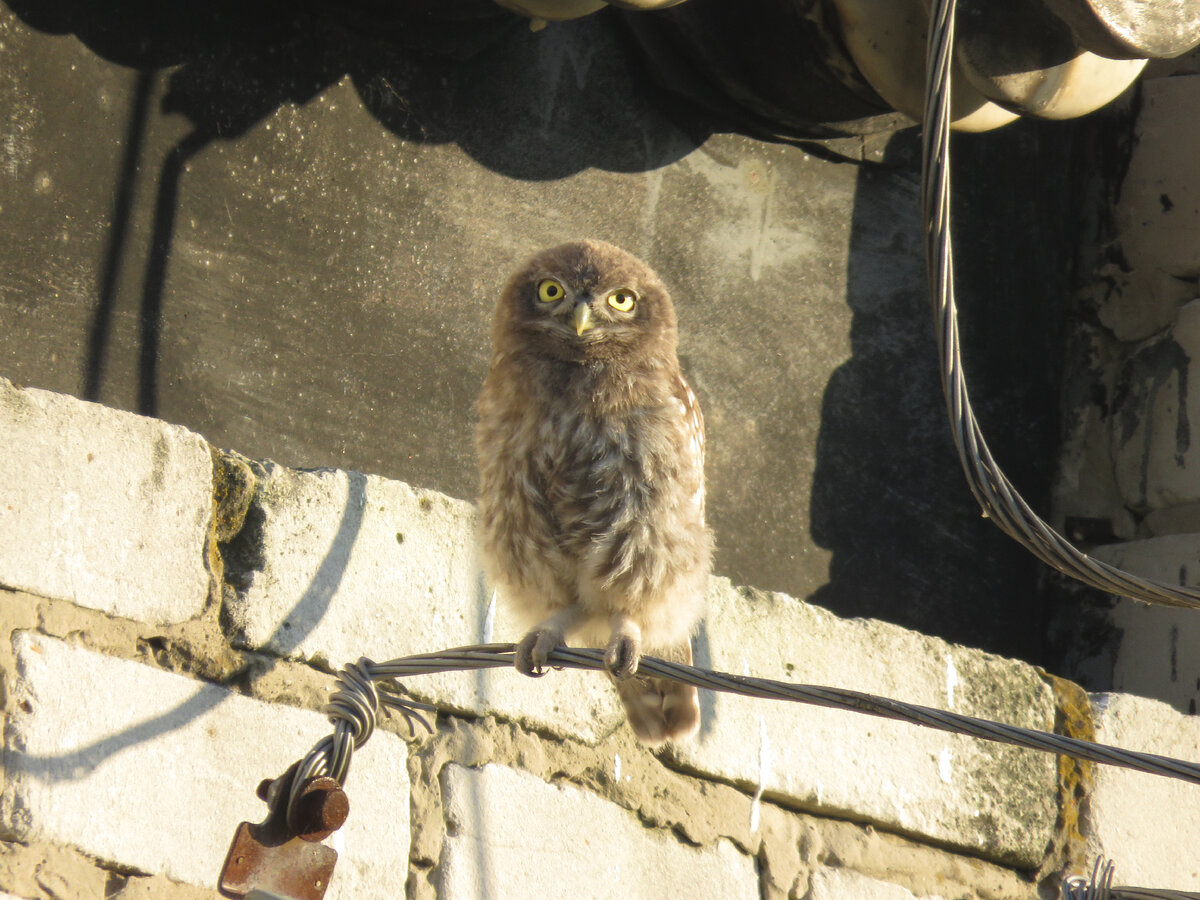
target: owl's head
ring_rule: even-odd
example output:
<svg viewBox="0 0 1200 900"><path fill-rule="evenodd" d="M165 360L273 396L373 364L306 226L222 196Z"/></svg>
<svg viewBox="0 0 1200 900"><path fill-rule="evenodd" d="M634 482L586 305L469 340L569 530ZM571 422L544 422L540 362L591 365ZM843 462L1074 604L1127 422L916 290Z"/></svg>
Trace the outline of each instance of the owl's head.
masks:
<svg viewBox="0 0 1200 900"><path fill-rule="evenodd" d="M675 312L668 293L654 272L636 257L613 245L588 239L564 244L534 255L512 276L498 302L493 334L497 350L517 350L568 362L611 362L636 359L674 358L677 336Z"/></svg>

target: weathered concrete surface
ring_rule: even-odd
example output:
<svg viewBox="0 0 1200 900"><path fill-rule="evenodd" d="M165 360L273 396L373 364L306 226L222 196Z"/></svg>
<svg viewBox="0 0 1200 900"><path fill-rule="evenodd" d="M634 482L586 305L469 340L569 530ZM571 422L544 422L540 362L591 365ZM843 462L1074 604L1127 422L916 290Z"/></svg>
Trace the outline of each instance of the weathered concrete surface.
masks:
<svg viewBox="0 0 1200 900"><path fill-rule="evenodd" d="M1111 683L1113 690L1161 700L1181 712L1195 714L1200 703L1200 658L1195 650L1200 644L1200 611L1153 605L1122 598L1115 601L1107 616L1120 637L1111 665ZM1137 540L1095 548L1093 556L1141 576L1194 587L1200 585L1200 534L1190 533Z"/></svg>
<svg viewBox="0 0 1200 900"><path fill-rule="evenodd" d="M1176 309L1171 323L1160 335L1130 347L1117 373L1116 389L1110 405L1114 470L1121 499L1126 507L1141 513L1200 502L1200 480L1195 475L1200 466L1200 442L1192 442L1191 423L1200 421L1200 371L1190 363L1200 357L1200 301L1192 300Z"/></svg>
<svg viewBox="0 0 1200 900"><path fill-rule="evenodd" d="M210 578L205 566L205 552L212 513L213 465L207 444L197 435L177 426L38 390L21 390L0 376L0 544L9 550L0 555L0 585L29 591L146 622L178 622L194 616L210 597Z"/></svg>
<svg viewBox="0 0 1200 900"><path fill-rule="evenodd" d="M1200 839L1200 786L1111 767L1097 766L1088 807L1086 827L1089 857L1103 856L1115 861L1116 884L1187 891L1200 891L1200 862L1190 850ZM1200 763L1200 719L1180 714L1163 703L1125 694L1094 695L1093 705L1098 741Z"/></svg>
<svg viewBox="0 0 1200 900"><path fill-rule="evenodd" d="M518 641L521 635L502 603L494 607L476 563L473 506L430 491L415 490L403 483L336 470L303 473L271 466L260 480L250 527L229 555L229 574L241 588L226 607L244 645L337 668L365 656L377 661L492 640ZM593 741L622 724L623 715L609 686L589 672L565 672L553 679L531 680L512 671L436 674L413 681L413 692L451 709L518 719L547 730Z"/></svg>
<svg viewBox="0 0 1200 900"><path fill-rule="evenodd" d="M1057 504L1065 516L1113 519L1112 534L1125 538L1167 533L1164 517L1137 533L1139 521L1156 513L1200 501L1192 469L1198 464L1190 425L1200 414L1195 367L1188 364L1200 351L1200 303L1196 303L1200 260L1200 184L1185 148L1191 144L1186 130L1198 127L1189 113L1200 99L1200 75L1148 79L1144 84L1129 165L1113 215L1112 234L1099 235L1105 246L1093 272L1081 276L1084 311L1104 328L1081 329L1076 340L1080 348L1068 390L1070 436L1064 454L1065 483L1059 486Z"/></svg>
<svg viewBox="0 0 1200 900"><path fill-rule="evenodd" d="M867 820L894 831L916 835L1024 867L1036 866L1052 836L1056 814L1054 758L845 711L706 693L702 697L703 724L696 740L675 746L674 756L683 767L738 784L789 805ZM1032 667L963 648L872 620L841 620L822 609L782 596L733 589L718 579L710 593L700 664L721 671L851 689L1046 731L1054 724L1054 697Z"/></svg>
<svg viewBox="0 0 1200 900"><path fill-rule="evenodd" d="M1200 136L1193 112L1200 102L1200 82L1194 56L1164 69L1143 84L1128 167L1108 220L1098 223L1094 261L1080 273L1079 323L1074 327L1064 395L1067 427L1053 506L1068 535L1105 561L1170 584L1200 584L1200 458L1195 437L1200 414L1200 377L1195 362L1200 352L1200 306L1197 283L1200 272L1200 181L1186 149ZM1061 618L1068 665L1062 670L1091 689L1126 691L1168 702L1181 712L1195 712L1200 701L1197 618L1195 611L1155 607L1093 594L1070 606Z"/></svg>
<svg viewBox="0 0 1200 900"><path fill-rule="evenodd" d="M1200 75L1184 75L1175 77L1148 79L1142 88L1142 103L1135 126L1135 145L1116 212L1120 241L1133 279L1165 275L1191 282L1193 288L1200 269L1200 180L1196 177L1193 157L1186 150L1200 138L1200 125L1192 114L1200 88ZM1153 291L1138 290L1136 284L1130 302Z"/></svg>
<svg viewBox="0 0 1200 900"><path fill-rule="evenodd" d="M669 831L647 828L628 812L576 787L548 784L534 776L493 764L474 770L451 764L443 770L442 783L447 832L440 869L441 897L515 898L587 897L599 900L673 896L757 899L760 895L754 860L723 840L708 848L691 848ZM505 832L507 840L495 841L496 832Z"/></svg>
<svg viewBox="0 0 1200 900"><path fill-rule="evenodd" d="M255 786L268 773L280 773L330 729L327 721L317 713L256 701L223 689L29 633L19 633L14 641L19 678L13 689L15 709L6 722L3 793L0 797L0 830L5 838L24 842L48 840L75 847L110 864L212 888L239 820L262 821L266 808L255 800ZM395 735L376 734L367 753L355 758L348 786L353 785L352 813L338 839L340 857L330 899L403 895L409 830L407 796L406 747Z"/></svg>
<svg viewBox="0 0 1200 900"><path fill-rule="evenodd" d="M813 876L809 893L805 896L805 900L843 900L848 897L857 900L942 900L941 896L925 895L919 898L909 890L899 886L867 877L851 870L831 869L823 869Z"/></svg>
<svg viewBox="0 0 1200 900"><path fill-rule="evenodd" d="M913 134L902 136L862 168L738 136L710 134L715 125L648 91L615 18L602 13L532 34L515 17L461 62L419 55L411 35L340 12L335 4L290 5L287 14L224 3L203 22L172 4L133 18L78 0L10 0L0 16L6 63L0 84L7 139L0 151L0 285L0 370L22 381L185 423L216 445L295 466L339 466L417 483L466 500L475 494L471 408L487 362L487 315L507 269L528 252L581 234L609 239L644 256L663 273L679 303L684 364L705 408L710 441L710 513L718 535L718 571L739 581L815 599L844 614L880 617L1006 654L1037 655L1039 638L1020 623L1036 619L1035 566L979 516L958 474L946 432L921 269ZM1048 178L1023 191L1029 166L1065 172L1083 122L1060 127L1018 122L1011 133L960 144L962 208L958 219L965 334L974 393L994 448L1035 502L1052 464L1056 301L1066 277L1062 253L1079 213L1070 178Z"/></svg>

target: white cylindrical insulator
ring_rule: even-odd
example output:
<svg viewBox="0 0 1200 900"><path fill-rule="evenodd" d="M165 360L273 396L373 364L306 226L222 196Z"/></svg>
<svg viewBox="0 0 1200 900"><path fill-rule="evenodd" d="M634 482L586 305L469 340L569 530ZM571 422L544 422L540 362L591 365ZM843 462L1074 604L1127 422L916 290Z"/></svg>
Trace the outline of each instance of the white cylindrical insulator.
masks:
<svg viewBox="0 0 1200 900"><path fill-rule="evenodd" d="M511 11L534 20L555 21L567 20L582 17L603 8L606 4L601 0L493 0L499 5Z"/></svg>
<svg viewBox="0 0 1200 900"><path fill-rule="evenodd" d="M877 0L834 0L847 49L865 79L883 99L896 109L917 121L922 120L928 17L927 3L922 0L892 0L883 4ZM958 131L979 132L996 128L1015 120L1018 115L990 101L968 82L956 64L952 76L951 114L953 128Z"/></svg>

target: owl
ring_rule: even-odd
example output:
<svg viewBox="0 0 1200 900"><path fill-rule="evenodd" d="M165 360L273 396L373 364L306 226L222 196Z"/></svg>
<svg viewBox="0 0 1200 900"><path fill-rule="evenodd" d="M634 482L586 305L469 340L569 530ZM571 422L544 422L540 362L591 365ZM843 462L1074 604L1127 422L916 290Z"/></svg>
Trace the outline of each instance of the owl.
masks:
<svg viewBox="0 0 1200 900"><path fill-rule="evenodd" d="M637 674L642 653L691 663L690 637L700 617L711 563L712 537L705 523L704 432L701 412L677 362L677 320L668 292L649 266L614 245L590 240L564 244L533 256L513 274L496 303L492 332L493 356L479 399L476 444L480 471L479 528L481 561L488 580L529 629L516 648L515 667L526 675L540 674L550 652L570 638L589 646L605 646L604 660L637 738L650 744L692 735L700 716L695 687Z"/></svg>

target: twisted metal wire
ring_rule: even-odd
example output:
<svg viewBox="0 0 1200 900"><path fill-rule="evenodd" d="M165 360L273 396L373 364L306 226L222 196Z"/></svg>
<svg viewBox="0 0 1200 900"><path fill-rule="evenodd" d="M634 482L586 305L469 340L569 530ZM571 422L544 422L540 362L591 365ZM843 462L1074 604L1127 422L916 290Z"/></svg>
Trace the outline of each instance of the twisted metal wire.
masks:
<svg viewBox="0 0 1200 900"><path fill-rule="evenodd" d="M1085 876L1068 876L1062 883L1060 887L1061 900L1111 900L1111 885L1114 873L1114 863L1098 857L1093 866L1092 875L1090 879Z"/></svg>
<svg viewBox="0 0 1200 900"><path fill-rule="evenodd" d="M955 24L955 0L935 0L931 15L927 59L922 164L922 195L927 272L935 307L942 383L956 447L967 481L985 516L1046 564L1090 586L1114 594L1175 607L1200 608L1200 591L1133 575L1081 552L1032 510L1004 474L990 452L971 406L962 365L954 290L953 257L950 222L950 73Z"/></svg>
<svg viewBox="0 0 1200 900"><path fill-rule="evenodd" d="M1060 900L1200 900L1200 894L1189 892L1112 885L1115 869L1113 861L1099 858L1094 863L1091 878L1084 876L1070 876L1063 881L1060 887Z"/></svg>
<svg viewBox="0 0 1200 900"><path fill-rule="evenodd" d="M731 675L647 656L640 658L639 674L668 678L705 689L764 699L789 701L868 714L976 738L1056 754L1200 784L1200 764L1121 748L913 704L846 689L775 681L759 677ZM299 785L312 775L327 774L344 784L352 754L373 733L378 708L401 713L413 735L417 724L434 731L422 712L436 712L436 707L410 699L396 678L425 674L513 667L515 645L510 643L467 646L376 663L364 657L338 674L338 689L323 710L334 724L334 733L318 742L301 763L295 781ZM604 671L603 650L559 647L549 655L550 667Z"/></svg>
<svg viewBox="0 0 1200 900"><path fill-rule="evenodd" d="M380 708L386 716L398 711L404 719L412 735L419 723L432 734L433 728L421 712L436 712L436 707L410 698L404 688L393 677L381 672L373 661L363 657L356 663L345 666L336 676L336 688L322 710L329 718L334 727L333 733L321 739L300 762L292 783L286 811L289 815L306 782L311 778L324 775L334 778L341 786L345 786L354 750L366 742L376 729Z"/></svg>

